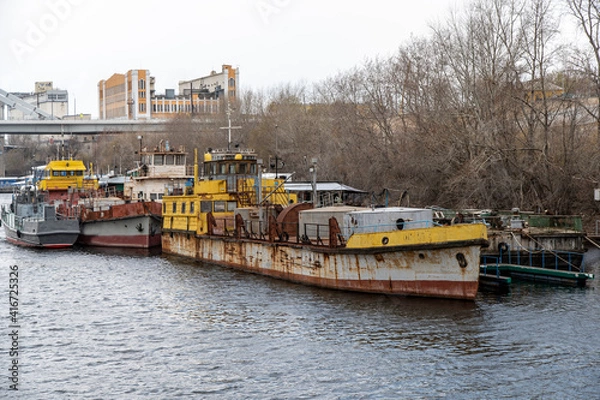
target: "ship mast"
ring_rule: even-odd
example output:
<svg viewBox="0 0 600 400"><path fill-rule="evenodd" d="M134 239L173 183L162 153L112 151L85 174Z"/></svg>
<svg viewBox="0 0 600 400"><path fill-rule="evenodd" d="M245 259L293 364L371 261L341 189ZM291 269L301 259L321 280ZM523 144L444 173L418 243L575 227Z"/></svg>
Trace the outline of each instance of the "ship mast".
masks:
<svg viewBox="0 0 600 400"><path fill-rule="evenodd" d="M239 126L232 126L231 123L231 111L232 111L229 105L229 103L227 107L228 126L224 127L220 127L220 129L227 129L228 131L228 137L227 148L228 152L230 150L232 129L240 129L243 127Z"/></svg>

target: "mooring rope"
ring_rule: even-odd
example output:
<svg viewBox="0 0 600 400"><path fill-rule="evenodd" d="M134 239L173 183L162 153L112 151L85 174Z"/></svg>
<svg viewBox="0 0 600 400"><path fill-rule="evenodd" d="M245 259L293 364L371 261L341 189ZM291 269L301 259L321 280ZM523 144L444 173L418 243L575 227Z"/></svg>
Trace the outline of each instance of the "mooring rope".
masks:
<svg viewBox="0 0 600 400"><path fill-rule="evenodd" d="M566 259L562 257L554 250L550 250L546 249L543 245L530 235L526 233L521 232L534 242L539 245L542 250L535 251L535 252L531 250L524 247L515 236L514 232L511 232L511 236L512 236L519 247L527 252L532 254L541 253L544 251L550 252L550 253L555 255L555 257L581 272L581 268L574 265Z"/></svg>

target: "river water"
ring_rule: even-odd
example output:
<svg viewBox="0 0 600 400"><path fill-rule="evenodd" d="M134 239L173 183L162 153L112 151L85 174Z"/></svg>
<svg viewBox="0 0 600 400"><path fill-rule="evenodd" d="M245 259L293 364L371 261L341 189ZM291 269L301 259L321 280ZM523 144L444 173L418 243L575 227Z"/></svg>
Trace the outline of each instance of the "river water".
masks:
<svg viewBox="0 0 600 400"><path fill-rule="evenodd" d="M505 398L562 399L600 399L600 286L597 279L589 282L586 288L560 287L529 283L513 283L511 293L503 295L480 293L475 302L397 297L341 292L308 287L175 257L156 255L145 252L80 248L52 251L19 248L5 242L3 229L0 235L0 265L4 281L4 350L0 357L3 373L0 398L47 399L172 399L176 398L219 399L493 399ZM11 267L18 272L18 300L16 320L10 319L9 289ZM600 278L600 252L590 250L585 259L587 270ZM16 378L18 391L10 390ZM11 366L16 359L18 372Z"/></svg>

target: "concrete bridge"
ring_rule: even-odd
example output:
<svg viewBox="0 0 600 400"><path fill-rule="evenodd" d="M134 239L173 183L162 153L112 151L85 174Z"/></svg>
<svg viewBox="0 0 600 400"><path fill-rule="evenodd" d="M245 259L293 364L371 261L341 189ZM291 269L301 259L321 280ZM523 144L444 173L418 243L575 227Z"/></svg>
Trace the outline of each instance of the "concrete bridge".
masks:
<svg viewBox="0 0 600 400"><path fill-rule="evenodd" d="M168 125L169 120L60 120L0 120L0 135L84 135L97 134L106 132L115 133L127 133L162 132L166 130Z"/></svg>
<svg viewBox="0 0 600 400"><path fill-rule="evenodd" d="M0 120L0 176L5 176L5 161L4 159L5 147L4 139L5 135L52 135L56 137L67 137L73 135L95 135L104 133L117 134L137 133L141 134L151 132L163 132L167 130L169 120L77 120L39 119L37 120Z"/></svg>

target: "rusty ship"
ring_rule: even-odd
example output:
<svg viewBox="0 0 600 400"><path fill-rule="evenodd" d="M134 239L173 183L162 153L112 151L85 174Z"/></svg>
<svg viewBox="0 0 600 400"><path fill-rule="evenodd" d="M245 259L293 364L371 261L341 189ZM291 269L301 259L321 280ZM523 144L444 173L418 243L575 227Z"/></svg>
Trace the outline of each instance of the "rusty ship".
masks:
<svg viewBox="0 0 600 400"><path fill-rule="evenodd" d="M186 175L186 153L184 149L170 147L168 142L161 141L155 148L140 148L140 163L124 180L121 191L114 187L100 187L97 179L91 174L86 176L86 167L81 160L59 160L51 161L39 171L38 187L42 190L47 191L60 213L79 220L80 232L77 244L108 247L145 248L157 247L161 245L162 208L160 201L165 192L173 194L182 193L188 180L193 177Z"/></svg>
<svg viewBox="0 0 600 400"><path fill-rule="evenodd" d="M186 174L186 153L183 147L175 148L170 146L168 141L161 140L157 146L149 148L145 147L140 150L140 162L138 167L128 173L123 185L123 192L109 196L103 195L84 198L80 204L84 205L80 210L81 233L78 240L80 244L109 247L148 248L161 246L162 207L161 202L164 193L176 194L183 192L187 181L193 177Z"/></svg>
<svg viewBox="0 0 600 400"><path fill-rule="evenodd" d="M262 162L252 150L232 149L210 150L204 154L203 168L200 176L197 152L195 157L193 185L180 194L163 197L162 249L164 253L182 256L294 282L327 288L361 292L473 300L478 290L480 248L488 243L485 224L455 224L451 226L435 225L431 209L396 207L389 208L359 207L339 205L321 207L316 196L309 202L298 202L295 195L286 190L284 179L264 179ZM311 168L315 186L317 163Z"/></svg>

